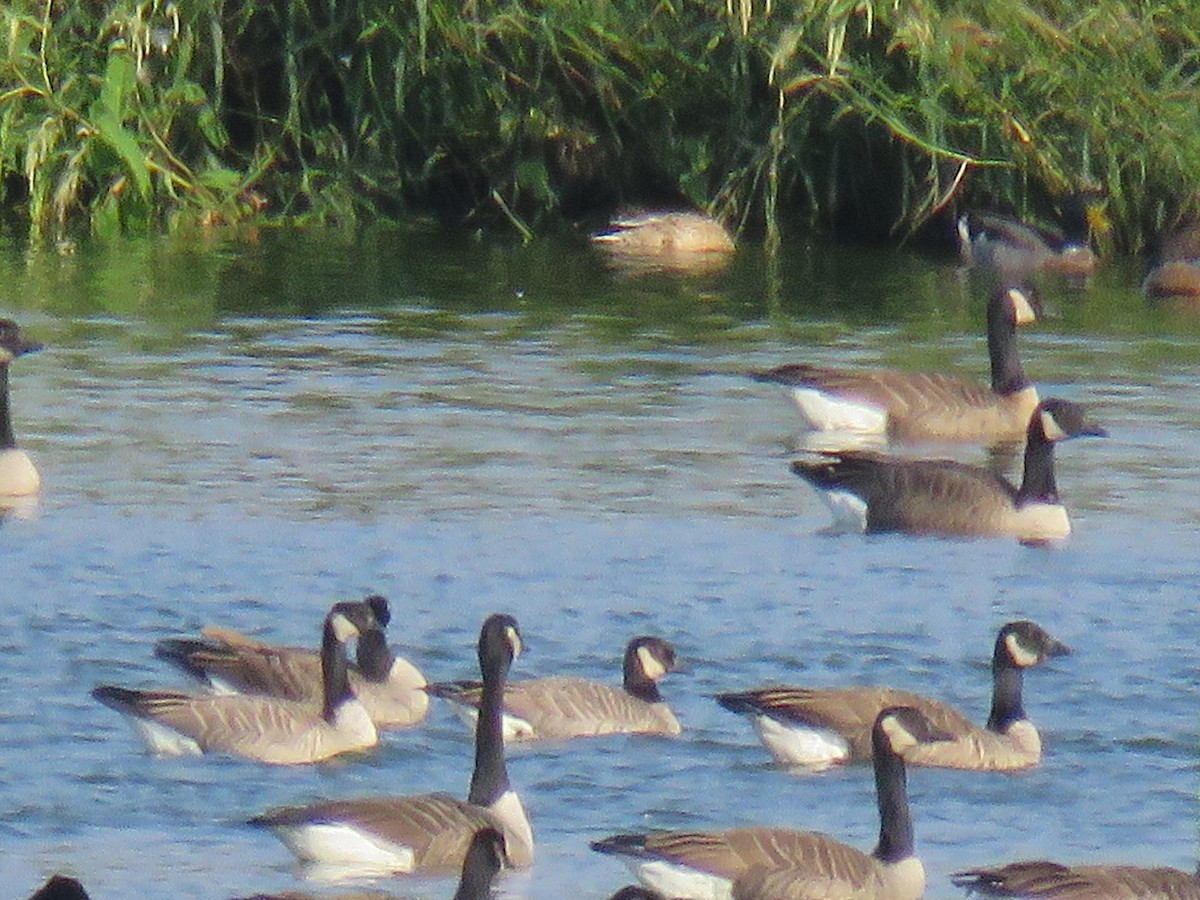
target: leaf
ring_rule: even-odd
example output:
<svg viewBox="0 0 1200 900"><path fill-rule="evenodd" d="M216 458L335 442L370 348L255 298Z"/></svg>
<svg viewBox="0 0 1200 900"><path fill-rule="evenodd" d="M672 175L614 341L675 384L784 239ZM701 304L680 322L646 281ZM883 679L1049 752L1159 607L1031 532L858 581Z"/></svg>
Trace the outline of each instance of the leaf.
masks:
<svg viewBox="0 0 1200 900"><path fill-rule="evenodd" d="M134 89L136 74L132 60L124 52L112 51L109 56L99 99L99 106L119 121L124 119L129 112L125 107L127 99Z"/></svg>
<svg viewBox="0 0 1200 900"><path fill-rule="evenodd" d="M142 200L149 200L151 193L151 177L145 154L142 149L135 134L124 128L111 112L104 110L93 120L93 124L100 139L112 149L122 161Z"/></svg>

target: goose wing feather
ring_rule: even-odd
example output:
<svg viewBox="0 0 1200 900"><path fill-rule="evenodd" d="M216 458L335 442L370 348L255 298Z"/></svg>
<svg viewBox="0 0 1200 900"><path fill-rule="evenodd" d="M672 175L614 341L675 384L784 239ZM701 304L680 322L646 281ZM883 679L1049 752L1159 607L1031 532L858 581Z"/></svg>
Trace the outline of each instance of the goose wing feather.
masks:
<svg viewBox="0 0 1200 900"><path fill-rule="evenodd" d="M824 455L824 459L816 462L798 461L792 464L796 472L822 490L848 490L867 502L867 530L882 531L895 530L925 532L974 533L1000 527L999 518L1010 516L1016 497L1016 489L999 475L989 470L948 460L894 459L871 453L842 452Z"/></svg>
<svg viewBox="0 0 1200 900"><path fill-rule="evenodd" d="M852 758L863 760L872 757L871 730L878 713L887 707L910 706L919 709L936 729L958 736L968 735L980 730L969 719L944 702L912 692L884 687L813 688L780 686L759 689L741 694L727 695L733 702L722 701L727 707L735 709L738 698L744 698L745 705L765 714L835 731L848 740Z"/></svg>
<svg viewBox="0 0 1200 900"><path fill-rule="evenodd" d="M305 806L287 807L271 811L251 821L269 826L301 825L325 822L345 824L394 844L411 848L414 855L414 869L424 872L448 872L460 868L475 833L483 827L501 828L484 808L457 799L445 792L422 795L366 798L323 802Z"/></svg>
<svg viewBox="0 0 1200 900"><path fill-rule="evenodd" d="M666 719L659 713L666 705L649 703L634 697L622 689L586 679L567 677L551 677L540 679L510 682L506 687L504 704L507 711L531 723L538 738L565 738L623 733L679 733L679 727L673 716Z"/></svg>
<svg viewBox="0 0 1200 900"><path fill-rule="evenodd" d="M951 877L955 884L986 896L1056 898L1064 900L1145 900L1150 897L1159 900L1197 900L1200 896L1200 879L1193 875L1174 868L1105 865L1073 867L1050 861L1038 860L1017 862L993 868L983 868L956 873Z"/></svg>

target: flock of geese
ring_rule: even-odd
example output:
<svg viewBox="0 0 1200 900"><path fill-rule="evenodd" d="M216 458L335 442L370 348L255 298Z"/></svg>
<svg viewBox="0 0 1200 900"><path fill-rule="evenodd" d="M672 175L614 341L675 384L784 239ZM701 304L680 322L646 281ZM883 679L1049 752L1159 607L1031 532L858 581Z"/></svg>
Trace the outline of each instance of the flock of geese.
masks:
<svg viewBox="0 0 1200 900"><path fill-rule="evenodd" d="M498 872L534 864L534 830L505 764L508 742L572 739L626 733L679 736L681 725L659 692L659 681L677 668L675 649L661 637L635 636L625 648L621 686L569 677L508 680L523 647L519 624L510 614L492 614L481 625L477 647L480 680L428 683L416 666L392 653L385 636L391 610L383 596L333 603L323 621L318 649L273 646L224 628L158 642L153 652L201 685L190 691L97 686L91 696L125 716L151 753L167 755L225 753L272 765L310 764L373 748L384 731L420 725L434 698L443 698L474 732L474 765L465 798L440 793L333 800L269 809L249 821L272 832L300 860L345 872L458 874L457 900L488 898ZM815 832L768 827L617 834L593 840L591 849L623 860L642 885L623 888L614 898L734 898L738 900L803 900L807 898L919 898L926 888L906 792L907 765L1014 772L1040 764L1039 732L1026 716L1022 696L1024 671L1071 651L1033 621L1013 621L999 629L992 654L992 710L982 726L937 699L888 687L819 688L777 685L716 695L717 704L749 720L769 754L782 763L818 771L837 765L869 762L874 773L880 826L878 844L868 853ZM963 218L964 256L1006 275L987 306L987 335L992 376L990 386L935 373L882 370L838 370L798 363L752 374L756 380L784 385L810 431L883 445L963 441L990 444L1024 442L1024 474L1018 487L986 468L854 448L815 450L792 464L793 471L825 496L839 528L964 535L993 534L1040 542L1065 537L1071 528L1054 483L1053 446L1065 438L1104 434L1074 402L1039 396L1016 355L1015 330L1040 314L1036 290L1013 275L1023 257L1026 270L1083 271L1089 252L1067 240L1054 247L995 217ZM970 891L990 896L1200 899L1200 872L1117 865L1072 866L1039 859L957 872L952 880ZM12 321L0 319L0 495L37 493L38 472L14 440L8 398L8 364L37 348ZM661 216L643 227L628 219L600 239L611 244L638 241L659 253L672 244ZM75 880L56 875L34 896L40 900L76 900L87 895ZM700 227L686 214L673 214L672 227Z"/></svg>

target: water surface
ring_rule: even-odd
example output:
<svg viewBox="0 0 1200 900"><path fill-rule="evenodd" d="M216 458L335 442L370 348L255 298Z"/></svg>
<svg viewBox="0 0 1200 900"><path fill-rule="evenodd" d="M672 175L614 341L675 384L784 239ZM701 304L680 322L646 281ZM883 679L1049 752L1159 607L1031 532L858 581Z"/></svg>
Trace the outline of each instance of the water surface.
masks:
<svg viewBox="0 0 1200 900"><path fill-rule="evenodd" d="M1045 286L1058 317L1021 334L1022 357L1044 391L1086 402L1112 436L1061 447L1058 478L1077 532L1054 551L1002 541L824 535L828 512L788 470L798 420L782 395L737 373L793 360L937 367L986 375L982 288L945 261L895 252L797 248L771 273L751 247L722 276L620 278L577 244L498 245L415 231L360 235L263 233L254 240L133 242L64 256L7 248L0 258L0 314L16 317L49 347L12 368L18 436L38 461L46 486L39 504L0 525L0 886L21 897L54 870L77 874L97 898L226 897L263 890L333 889L307 879L276 840L241 823L271 805L378 792L467 791L471 749L465 732L443 707L419 730L390 734L372 755L323 766L282 770L220 757L163 761L146 756L122 720L87 697L97 681L152 687L184 683L149 654L155 640L219 622L282 643L313 643L329 602L378 590L393 601L392 641L432 679L471 676L479 621L492 610L515 613L533 652L517 661L514 677L564 672L617 681L621 648L633 633L658 633L674 641L692 671L663 684L686 730L678 741L618 738L515 751L509 764L540 841L536 868L505 879L501 893L514 898L606 897L629 878L619 864L588 851L587 841L621 829L773 824L820 830L869 850L878 830L869 769L853 768L802 778L772 766L747 725L712 702L711 693L780 681L818 685L889 683L938 695L982 721L988 712L990 644L1003 621L1033 617L1077 652L1027 676L1026 704L1048 747L1042 767L1016 776L914 770L909 778L918 842L934 898L954 897L949 871L1026 856L1195 866L1200 775L1200 566L1195 435L1200 424L1198 324L1145 308L1135 265L1112 264L1086 293ZM375 882L400 896L449 897L448 881Z"/></svg>

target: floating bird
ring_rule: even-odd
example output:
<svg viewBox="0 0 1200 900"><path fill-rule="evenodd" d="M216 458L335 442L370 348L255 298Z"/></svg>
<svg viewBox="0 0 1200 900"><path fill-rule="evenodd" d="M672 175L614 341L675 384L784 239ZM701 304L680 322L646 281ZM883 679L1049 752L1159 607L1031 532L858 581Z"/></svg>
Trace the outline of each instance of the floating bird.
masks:
<svg viewBox="0 0 1200 900"><path fill-rule="evenodd" d="M680 724L659 693L657 681L677 667L674 646L662 638L639 635L628 642L623 660L623 689L587 679L561 676L508 682L504 695L504 737L506 741L557 740L622 733L677 735L681 732ZM478 681L433 683L427 688L431 694L446 699L457 714L472 728L478 715L482 686Z"/></svg>
<svg viewBox="0 0 1200 900"><path fill-rule="evenodd" d="M29 897L29 900L89 900L89 896L78 879L57 874L49 879L45 884Z"/></svg>
<svg viewBox="0 0 1200 900"><path fill-rule="evenodd" d="M1175 305L1193 305L1200 302L1200 224L1193 224L1176 231L1164 241L1157 263L1147 275L1143 283L1143 290L1149 300Z"/></svg>
<svg viewBox="0 0 1200 900"><path fill-rule="evenodd" d="M720 706L749 718L767 749L780 763L818 770L837 764L870 759L872 751L871 726L881 708L903 705L918 709L934 727L951 736L949 740L917 745L904 755L906 762L925 766L994 771L1012 771L1037 766L1041 756L1041 739L1034 725L1027 719L1022 700L1023 673L1027 669L1072 651L1035 623L1026 620L1007 623L998 631L992 659L992 709L985 727L977 725L945 702L905 690L871 686L836 688L768 687L744 692L717 694Z"/></svg>
<svg viewBox="0 0 1200 900"><path fill-rule="evenodd" d="M604 252L615 265L630 271L666 271L702 273L715 271L726 265L735 248L734 240L726 228L713 217L697 211L658 211L622 215L611 220L606 228L591 236L592 243Z"/></svg>
<svg viewBox="0 0 1200 900"><path fill-rule="evenodd" d="M320 653L308 648L269 646L230 629L208 627L202 631L205 640L168 638L157 643L154 655L173 663L219 693L252 693L316 704L323 703ZM357 667L349 667L349 685L379 729L413 726L424 720L429 707L425 678L413 664L392 654L382 629L392 619L386 598L374 594L365 599L381 628L360 634L357 644Z"/></svg>
<svg viewBox="0 0 1200 900"><path fill-rule="evenodd" d="M1065 538L1071 531L1068 515L1059 498L1055 477L1053 448L1058 441L1077 436L1105 436L1106 432L1088 420L1081 407L1068 401L1051 398L1041 402L1030 419L1026 439L1023 479L1019 489L991 470L947 460L906 459L865 452L822 453L816 461L796 460L791 469L820 492L835 517L835 530L949 535L954 536L1009 535L1031 543Z"/></svg>
<svg viewBox="0 0 1200 900"><path fill-rule="evenodd" d="M0 319L0 497L22 497L37 494L40 489L41 481L38 471L28 454L16 445L11 415L9 383L9 364L18 357L41 349L42 345L26 338L18 325L10 319Z"/></svg>
<svg viewBox="0 0 1200 900"><path fill-rule="evenodd" d="M780 384L787 387L808 428L813 430L885 436L900 443L938 441L1017 442L1024 436L1030 416L1040 400L1035 387L1027 380L1016 350L1016 327L1033 322L1042 310L1037 293L1030 287L1007 286L994 293L987 307L987 336L991 368L991 387L955 376L933 373L886 369L844 370L796 363L750 374L755 380Z"/></svg>
<svg viewBox="0 0 1200 900"><path fill-rule="evenodd" d="M1038 228L1012 217L986 212L968 212L959 217L956 224L961 256L966 265L991 267L1004 279L1035 273L1052 273L1078 280L1086 278L1097 268L1098 260L1089 243L1089 234L1107 229L1100 202L1102 195L1097 191L1081 191L1069 195L1061 205L1061 233Z"/></svg>
<svg viewBox="0 0 1200 900"><path fill-rule="evenodd" d="M466 803L446 794L371 797L278 808L251 819L252 824L268 826L300 860L361 872L447 872L462 865L473 834L481 828L494 827L504 835L510 864L525 868L533 862L533 834L526 812L507 775L501 726L501 703L510 665L523 649L517 621L510 616L495 613L483 623L477 648L484 687L479 726L475 736L475 766Z"/></svg>
<svg viewBox="0 0 1200 900"><path fill-rule="evenodd" d="M320 655L324 702L320 706L261 695L195 695L166 691L146 691L103 685L92 690L92 697L126 716L152 752L167 755L225 752L267 763L285 765L319 762L344 753L368 749L378 743L378 733L365 708L349 688L345 643L378 626L369 603L345 602L335 604L324 620Z"/></svg>
<svg viewBox="0 0 1200 900"><path fill-rule="evenodd" d="M1069 866L1054 862L1040 860L1017 862L993 868L981 868L955 873L950 877L955 885L967 888L969 893L998 897L1055 898L1062 900L1200 900L1200 872L1188 873L1175 868L1114 865L1091 865Z"/></svg>
<svg viewBox="0 0 1200 900"><path fill-rule="evenodd" d="M918 743L945 739L919 711L909 707L891 707L880 712L872 728L873 759L880 824L879 843L870 855L818 833L766 827L739 828L713 832L671 832L618 835L591 843L594 850L622 858L642 883L670 898L709 898L734 896L759 897L754 885L769 876L791 880L795 893L788 896L885 898L903 900L921 897L925 886L924 868L914 852L913 830L907 797L904 755Z"/></svg>

